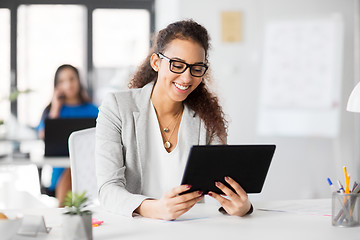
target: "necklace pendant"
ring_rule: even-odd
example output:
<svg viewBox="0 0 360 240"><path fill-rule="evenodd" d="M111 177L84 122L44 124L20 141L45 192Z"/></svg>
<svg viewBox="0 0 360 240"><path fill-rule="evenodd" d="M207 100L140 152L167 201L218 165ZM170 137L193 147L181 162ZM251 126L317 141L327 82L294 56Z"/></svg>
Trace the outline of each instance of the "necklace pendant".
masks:
<svg viewBox="0 0 360 240"><path fill-rule="evenodd" d="M165 133L168 133L169 131L169 129L167 127L163 129Z"/></svg>
<svg viewBox="0 0 360 240"><path fill-rule="evenodd" d="M167 140L164 144L164 146L167 150L168 149L171 147L171 143L168 141Z"/></svg>

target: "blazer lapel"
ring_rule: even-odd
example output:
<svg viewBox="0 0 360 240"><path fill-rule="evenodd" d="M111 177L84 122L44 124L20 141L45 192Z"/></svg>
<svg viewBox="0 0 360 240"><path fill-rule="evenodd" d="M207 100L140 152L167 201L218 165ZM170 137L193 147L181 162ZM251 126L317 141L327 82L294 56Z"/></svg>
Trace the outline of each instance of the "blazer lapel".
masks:
<svg viewBox="0 0 360 240"><path fill-rule="evenodd" d="M199 117L198 118L193 110L191 110L185 103L184 108L183 125L182 131L185 133L181 136L184 136L186 144L190 147L194 145L204 144L199 141L201 139L200 136L201 121Z"/></svg>
<svg viewBox="0 0 360 240"><path fill-rule="evenodd" d="M138 108L138 111L134 111L133 114L135 131L137 144L138 157L140 161L141 175L141 180L143 177L143 172L145 164L145 151L144 146L146 145L147 135L146 137L147 131L147 120L149 108L149 103L151 94L154 84L153 82L146 85L141 89L140 94L135 97L135 101Z"/></svg>

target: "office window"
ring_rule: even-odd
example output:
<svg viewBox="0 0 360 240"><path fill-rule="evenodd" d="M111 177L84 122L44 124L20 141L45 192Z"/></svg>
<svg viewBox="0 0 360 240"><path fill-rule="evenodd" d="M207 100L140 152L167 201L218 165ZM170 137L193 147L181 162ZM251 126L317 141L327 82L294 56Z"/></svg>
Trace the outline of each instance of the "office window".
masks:
<svg viewBox="0 0 360 240"><path fill-rule="evenodd" d="M10 67L10 9L0 9L0 121L4 121L9 117L10 111L10 104L8 100L6 100L10 93L10 84L11 80Z"/></svg>
<svg viewBox="0 0 360 240"><path fill-rule="evenodd" d="M18 9L18 87L21 90L30 89L34 91L20 96L18 100L18 118L20 123L34 127L38 124L43 111L46 106L52 99L54 75L57 67L63 64L70 64L79 68L82 82L86 82L85 72L86 68L86 8L80 5L20 5Z"/></svg>
<svg viewBox="0 0 360 240"><path fill-rule="evenodd" d="M93 53L94 75L93 90L94 88L94 101L99 104L106 93L113 90L117 90L127 88L127 84L130 77L141 62L146 56L149 50L150 44L150 13L146 10L122 9L97 9L93 11Z"/></svg>

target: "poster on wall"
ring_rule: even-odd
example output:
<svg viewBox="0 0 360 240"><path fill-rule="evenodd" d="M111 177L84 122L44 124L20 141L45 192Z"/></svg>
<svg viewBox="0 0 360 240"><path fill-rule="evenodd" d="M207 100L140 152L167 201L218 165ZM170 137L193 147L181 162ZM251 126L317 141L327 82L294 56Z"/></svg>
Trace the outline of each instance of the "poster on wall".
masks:
<svg viewBox="0 0 360 240"><path fill-rule="evenodd" d="M238 11L225 11L221 13L221 16L222 42L227 43L237 43L241 42L243 38L242 33L242 21L243 17L242 12Z"/></svg>
<svg viewBox="0 0 360 240"><path fill-rule="evenodd" d="M283 136L295 136L336 137L339 131L342 63L343 26L341 17L335 14L327 17L310 19L300 19L278 20L269 21L265 26L264 51L260 95L259 114L257 131L260 135Z"/></svg>

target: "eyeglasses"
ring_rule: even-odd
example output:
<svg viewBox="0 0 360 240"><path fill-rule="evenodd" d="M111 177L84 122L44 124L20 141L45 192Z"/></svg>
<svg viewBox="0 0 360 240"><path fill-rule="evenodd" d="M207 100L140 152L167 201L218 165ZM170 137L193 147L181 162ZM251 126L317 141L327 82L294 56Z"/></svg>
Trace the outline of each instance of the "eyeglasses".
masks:
<svg viewBox="0 0 360 240"><path fill-rule="evenodd" d="M158 55L160 59L164 59L168 61L169 63L169 70L174 73L180 74L185 72L188 69L186 68L190 68L190 74L195 77L203 77L206 72L208 68L209 67L205 64L204 63L188 64L182 61L171 59L159 52L159 53L156 54Z"/></svg>

